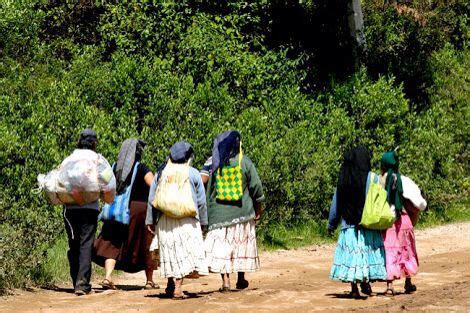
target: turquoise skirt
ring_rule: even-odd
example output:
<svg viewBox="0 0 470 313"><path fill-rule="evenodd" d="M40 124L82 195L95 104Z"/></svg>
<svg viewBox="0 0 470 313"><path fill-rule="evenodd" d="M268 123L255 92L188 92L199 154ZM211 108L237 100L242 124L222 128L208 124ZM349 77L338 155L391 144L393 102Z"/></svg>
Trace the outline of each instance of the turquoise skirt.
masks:
<svg viewBox="0 0 470 313"><path fill-rule="evenodd" d="M371 282L379 280L386 280L387 274L385 264L385 255L383 239L380 231L357 228L350 228L342 229L339 236L333 264L330 273L330 279L345 282Z"/></svg>

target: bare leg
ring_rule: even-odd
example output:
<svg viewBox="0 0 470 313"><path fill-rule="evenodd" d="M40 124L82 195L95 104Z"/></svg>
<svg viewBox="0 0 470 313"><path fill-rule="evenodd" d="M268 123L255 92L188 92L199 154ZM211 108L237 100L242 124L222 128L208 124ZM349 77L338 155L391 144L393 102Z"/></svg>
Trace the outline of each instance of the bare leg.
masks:
<svg viewBox="0 0 470 313"><path fill-rule="evenodd" d="M182 289L183 278L178 278L176 279L175 280L175 289L173 297L180 298L184 296Z"/></svg>
<svg viewBox="0 0 470 313"><path fill-rule="evenodd" d="M228 273L221 273L222 283L222 287L218 290L221 292L229 292L230 290L230 274Z"/></svg>
<svg viewBox="0 0 470 313"><path fill-rule="evenodd" d="M112 282L112 273L114 269L116 264L116 260L112 259L106 259L105 262L105 279L106 279L110 282Z"/></svg>
<svg viewBox="0 0 470 313"><path fill-rule="evenodd" d="M153 282L153 269L145 269L145 273L147 282Z"/></svg>
<svg viewBox="0 0 470 313"><path fill-rule="evenodd" d="M393 286L393 280L387 280L387 288L385 292L385 295L390 295L394 296L395 294Z"/></svg>
<svg viewBox="0 0 470 313"><path fill-rule="evenodd" d="M113 282L112 281L112 273L114 269L116 264L116 260L112 259L106 259L105 262L105 278L100 284L103 288L104 289L110 289L115 290L116 288Z"/></svg>
<svg viewBox="0 0 470 313"><path fill-rule="evenodd" d="M154 270L152 268L150 269L145 269L146 280L145 289L156 289L160 288L158 284L156 284L153 280L153 274Z"/></svg>

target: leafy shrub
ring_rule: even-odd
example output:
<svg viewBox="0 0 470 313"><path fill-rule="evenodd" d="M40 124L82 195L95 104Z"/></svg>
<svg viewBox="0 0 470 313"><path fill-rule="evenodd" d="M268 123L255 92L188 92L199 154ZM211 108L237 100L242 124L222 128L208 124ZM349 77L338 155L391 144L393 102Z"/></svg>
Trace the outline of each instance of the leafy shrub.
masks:
<svg viewBox="0 0 470 313"><path fill-rule="evenodd" d="M413 172L414 178L419 182L434 208L438 208L442 211L456 201L468 200L469 188L468 172L469 172L468 140L470 133L467 118L470 114L468 104L469 90L467 74L470 58L468 51L456 51L449 44L445 48L433 54L431 61L435 84L429 91L432 103L430 109L420 114L411 114L403 149L406 153L405 161Z"/></svg>
<svg viewBox="0 0 470 313"><path fill-rule="evenodd" d="M56 78L40 71L42 67L36 67L15 73L15 69L9 73L11 64L2 64L2 73L9 77L1 83L0 107L2 135L0 143L2 151L0 158L0 179L2 187L1 212L2 256L7 259L2 264L1 280L9 284L19 282L23 284L30 280L36 280L41 263L44 259L44 251L63 230L60 210L47 205L43 198L34 193L37 174L46 172L59 164L62 159L73 149L77 139L77 134L81 128L92 126L102 134L106 132L102 129L110 124L110 118L92 106L84 106L78 92L70 82L64 81L56 82ZM106 135L101 137L106 143Z"/></svg>
<svg viewBox="0 0 470 313"><path fill-rule="evenodd" d="M256 164L267 193L266 213L261 226L268 230L273 225L294 226L308 219L319 227L327 215L343 153L352 145L362 144L372 150L375 170L382 152L398 147L402 162L402 172L416 180L423 189L431 207L438 208L444 216L448 202L464 199L468 194L468 126L462 116L468 116L468 55L460 33L466 24L450 13L445 15L455 27L452 36L421 25L411 13L400 13L390 6L376 12L370 1L366 3L369 46L365 67L340 81L334 79L327 83L332 88L322 92L314 92L305 86L317 70L332 74L329 66L305 70L310 61L302 57L302 39L292 50L284 45L287 39L274 43L275 36L268 36L276 16L272 10L284 8L283 4L261 0L252 2L185 1L175 4L140 1L101 4L89 1L72 4L4 1L0 6L0 133L0 289L52 279L44 269L47 251L63 233L61 209L47 204L44 198L33 192L36 187L36 175L50 170L74 149L80 129L92 126L99 134L99 151L112 162L117 156L120 144L125 138L139 136L149 143L143 160L154 170L165 158L174 141L185 139L194 145L196 153L195 166L199 168L210 154L212 141L216 134L230 128L240 130L246 152ZM308 16L314 16L328 7L325 2L307 2L294 8L309 10ZM427 103L416 103L415 92L426 97ZM342 34L344 25L330 33ZM320 51L328 55L330 47ZM436 34L436 43L429 39ZM373 80L367 75L374 71Z"/></svg>
<svg viewBox="0 0 470 313"><path fill-rule="evenodd" d="M365 31L367 46L364 57L364 61L368 68L369 73L376 77L381 74L389 73L394 75L399 82L403 82L405 92L419 111L425 109L430 104L427 90L432 84L432 72L429 61L432 53L444 47L445 43L451 41L457 46L463 47L465 40L468 40L468 17L469 7L467 2L459 0L449 2L437 1L409 1L405 4L395 1L386 2L373 0L368 0L363 3Z"/></svg>

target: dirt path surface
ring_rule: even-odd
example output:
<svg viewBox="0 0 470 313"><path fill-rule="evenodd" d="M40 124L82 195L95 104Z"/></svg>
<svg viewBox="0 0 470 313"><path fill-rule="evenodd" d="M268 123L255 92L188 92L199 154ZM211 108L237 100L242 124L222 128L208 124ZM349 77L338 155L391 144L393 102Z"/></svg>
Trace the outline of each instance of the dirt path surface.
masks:
<svg viewBox="0 0 470 313"><path fill-rule="evenodd" d="M208 277L195 280L185 280L184 289L193 297L182 301L176 301L162 297L163 289L149 291L141 290L144 274L126 274L118 277L116 282L121 290L113 291L102 291L95 282L95 293L87 296L76 297L68 285L56 290L17 291L16 295L0 300L0 312L149 312L177 310L177 312L279 311L312 311L317 310L340 311L348 310L369 311L395 311L406 310L429 311L455 311L470 312L470 223L461 223L421 231L417 231L416 235L420 265L420 272L414 280L419 290L413 295L399 294L392 298L379 294L385 290L385 283L375 283L372 288L379 293L362 300L355 300L347 298L348 285L330 281L328 277L335 245L314 246L297 250L269 252L261 255L262 272L247 275L251 286L246 290L223 294L216 292L220 286L219 276L214 274ZM397 282L395 289L402 293L404 280ZM158 279L159 284L164 285L164 280ZM235 285L235 276L231 283Z"/></svg>

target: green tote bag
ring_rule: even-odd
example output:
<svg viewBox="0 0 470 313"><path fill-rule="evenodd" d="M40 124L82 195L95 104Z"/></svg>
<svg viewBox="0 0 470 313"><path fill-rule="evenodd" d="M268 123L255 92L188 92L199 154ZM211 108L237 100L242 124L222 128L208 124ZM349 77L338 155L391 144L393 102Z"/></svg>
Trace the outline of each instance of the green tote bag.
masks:
<svg viewBox="0 0 470 313"><path fill-rule="evenodd" d="M364 208L360 224L365 228L376 230L385 230L391 227L395 220L395 214L391 209L387 201L387 194L384 188L380 184L377 174L371 173L369 188L366 196Z"/></svg>

